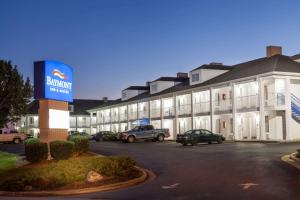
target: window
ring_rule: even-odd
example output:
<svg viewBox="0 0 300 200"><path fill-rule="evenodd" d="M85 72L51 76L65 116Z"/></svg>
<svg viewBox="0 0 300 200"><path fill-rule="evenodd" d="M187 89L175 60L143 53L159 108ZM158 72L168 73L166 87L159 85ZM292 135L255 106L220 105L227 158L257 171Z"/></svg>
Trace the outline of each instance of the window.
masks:
<svg viewBox="0 0 300 200"><path fill-rule="evenodd" d="M196 130L195 132L194 130L194 134L198 134L197 135L201 134L200 130Z"/></svg>
<svg viewBox="0 0 300 200"><path fill-rule="evenodd" d="M222 126L225 130L226 126L226 122L224 120L222 123Z"/></svg>
<svg viewBox="0 0 300 200"><path fill-rule="evenodd" d="M158 91L157 90L157 84L152 84L151 86L151 90L154 92Z"/></svg>
<svg viewBox="0 0 300 200"><path fill-rule="evenodd" d="M127 94L126 91L123 91L122 93L122 97L123 99L127 98Z"/></svg>
<svg viewBox="0 0 300 200"><path fill-rule="evenodd" d="M192 82L196 82L199 81L199 73L195 73L197 74L192 74Z"/></svg>

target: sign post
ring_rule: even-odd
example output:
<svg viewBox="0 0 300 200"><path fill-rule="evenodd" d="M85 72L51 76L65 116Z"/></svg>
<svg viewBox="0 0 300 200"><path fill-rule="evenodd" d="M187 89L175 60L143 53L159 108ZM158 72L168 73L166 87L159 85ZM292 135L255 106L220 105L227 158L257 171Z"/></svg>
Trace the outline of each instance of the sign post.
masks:
<svg viewBox="0 0 300 200"><path fill-rule="evenodd" d="M40 140L42 142L50 143L51 141L58 140L66 140L68 135L68 130L70 121L69 118L68 102L73 102L73 72L72 68L60 62L54 61L39 61L34 63L34 97L39 100L39 118Z"/></svg>

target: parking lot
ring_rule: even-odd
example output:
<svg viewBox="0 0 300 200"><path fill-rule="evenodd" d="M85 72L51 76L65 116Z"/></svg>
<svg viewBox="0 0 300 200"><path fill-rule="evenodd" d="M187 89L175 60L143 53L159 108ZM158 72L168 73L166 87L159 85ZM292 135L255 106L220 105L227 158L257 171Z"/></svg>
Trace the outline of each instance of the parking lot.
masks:
<svg viewBox="0 0 300 200"><path fill-rule="evenodd" d="M281 161L280 157L285 154L291 152L300 147L300 144L282 144L274 143L270 144L258 143L242 143L204 144L199 144L195 146L188 146L184 147L172 142L157 143L149 142L139 142L130 144L126 143L112 142L91 142L91 151L106 155L128 155L136 159L139 165L145 168L152 170L157 176L153 181L126 189L115 191L82 195L76 197L80 199L300 199L300 171L293 167ZM21 145L0 145L0 150L7 150L16 152L18 147L22 152ZM59 199L70 198L68 197L60 197ZM17 199L15 198L4 198L7 199Z"/></svg>

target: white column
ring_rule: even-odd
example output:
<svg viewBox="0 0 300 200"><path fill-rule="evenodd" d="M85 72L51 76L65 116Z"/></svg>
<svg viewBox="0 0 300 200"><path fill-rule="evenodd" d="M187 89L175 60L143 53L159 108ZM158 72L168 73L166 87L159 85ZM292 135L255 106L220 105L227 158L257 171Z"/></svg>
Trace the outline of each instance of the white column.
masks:
<svg viewBox="0 0 300 200"><path fill-rule="evenodd" d="M263 78L257 78L258 82L259 91L258 92L259 103L260 119L260 133L259 140L266 140L265 125L265 109L264 89Z"/></svg>
<svg viewBox="0 0 300 200"><path fill-rule="evenodd" d="M160 119L161 123L161 129L163 126L163 101L161 97L160 100L160 117L161 121Z"/></svg>
<svg viewBox="0 0 300 200"><path fill-rule="evenodd" d="M292 133L291 135L290 123L291 125L293 118L292 120L291 103L291 97L290 82L290 78L288 77L286 78L285 79L286 92L285 95L285 104L286 108L285 115L285 120L286 126L285 124L286 130L286 136L285 140L292 140L293 138Z"/></svg>
<svg viewBox="0 0 300 200"><path fill-rule="evenodd" d="M174 118L173 127L174 131L175 135L174 133L174 137L175 139L178 133L177 126L178 117L177 119L177 103L175 94L173 94L173 99L174 113Z"/></svg>
<svg viewBox="0 0 300 200"><path fill-rule="evenodd" d="M232 83L231 85L232 95L232 110L233 126L233 140L237 140L235 139L238 138L237 122L235 121L237 121L236 118L236 99L237 101L235 89L235 84Z"/></svg>
<svg viewBox="0 0 300 200"><path fill-rule="evenodd" d="M213 120L214 116L214 109L213 94L213 89L211 88L209 89L210 95L210 117L211 127L211 131L214 132L214 125L215 121Z"/></svg>
<svg viewBox="0 0 300 200"><path fill-rule="evenodd" d="M194 113L193 98L193 92L191 92L190 95L191 101L190 99L191 105L191 117L192 115L191 120L191 128L194 129Z"/></svg>

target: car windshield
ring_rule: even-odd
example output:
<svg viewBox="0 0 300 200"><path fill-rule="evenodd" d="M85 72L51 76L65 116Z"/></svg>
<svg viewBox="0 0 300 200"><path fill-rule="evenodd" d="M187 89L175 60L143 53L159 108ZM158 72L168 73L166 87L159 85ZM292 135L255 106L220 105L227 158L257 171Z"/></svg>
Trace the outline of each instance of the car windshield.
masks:
<svg viewBox="0 0 300 200"><path fill-rule="evenodd" d="M184 133L186 134L192 134L193 131L191 130L186 132Z"/></svg>
<svg viewBox="0 0 300 200"><path fill-rule="evenodd" d="M139 130L140 127L138 126L135 127L131 130L135 131Z"/></svg>

